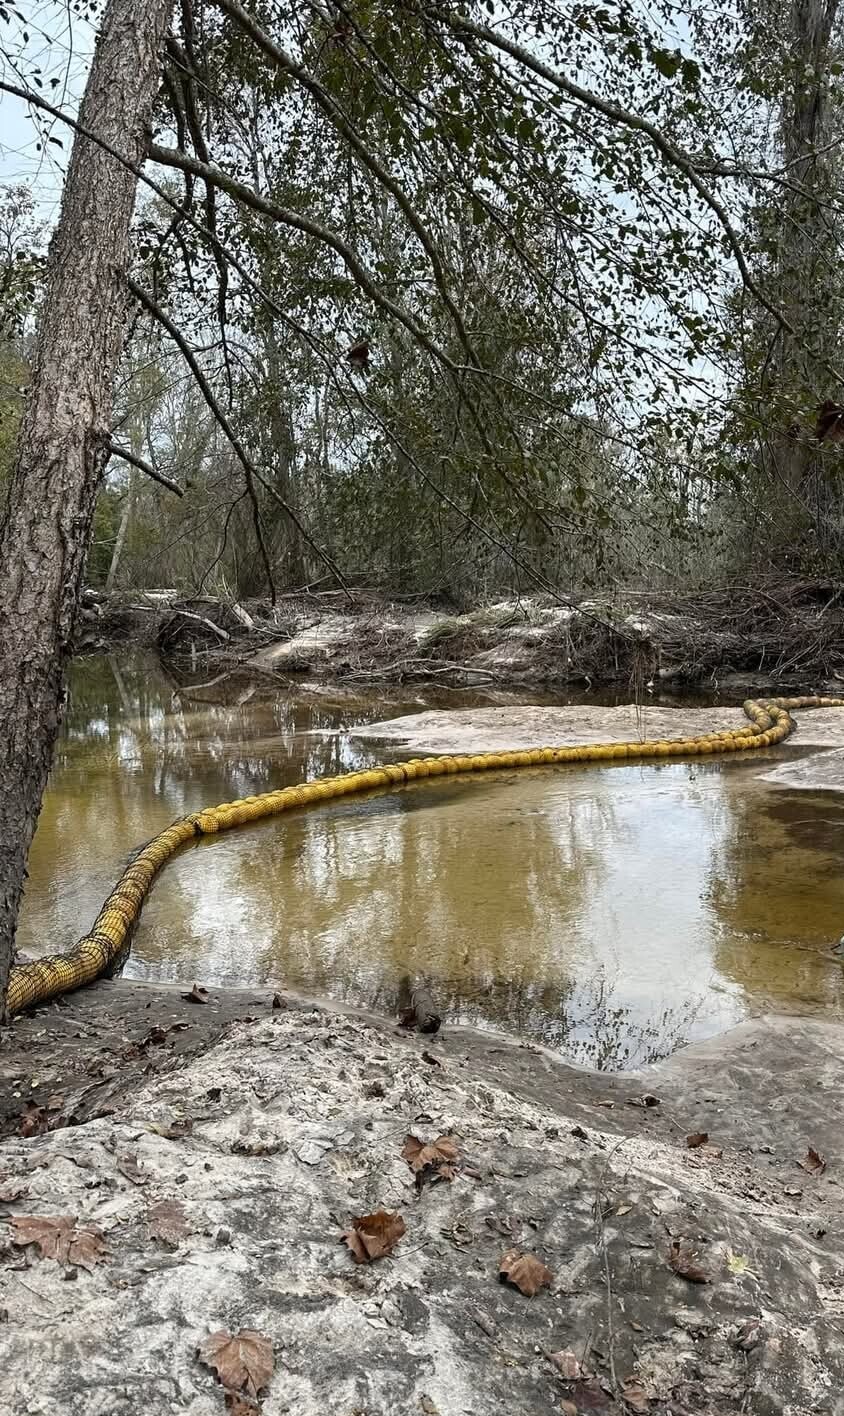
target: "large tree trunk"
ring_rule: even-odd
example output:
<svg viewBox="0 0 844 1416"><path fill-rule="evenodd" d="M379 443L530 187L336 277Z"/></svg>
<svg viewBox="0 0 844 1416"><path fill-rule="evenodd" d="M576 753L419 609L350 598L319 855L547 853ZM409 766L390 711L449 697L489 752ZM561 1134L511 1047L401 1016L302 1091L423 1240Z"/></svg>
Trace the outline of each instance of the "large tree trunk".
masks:
<svg viewBox="0 0 844 1416"><path fill-rule="evenodd" d="M834 363L840 335L839 321L840 301L829 287L838 266L838 229L828 210L828 198L836 184L831 179L830 155L824 149L830 136L830 70L839 0L793 0L789 8L780 12L787 77L783 90L780 126L783 161L792 185L778 195L781 204L774 218L779 232L775 297L797 333L781 332L776 363L779 385L785 398L795 397L798 407L809 399L840 398L841 390L831 387L824 361ZM807 438L795 439L784 432L774 440L774 454L781 479L799 501L806 497L818 457Z"/></svg>
<svg viewBox="0 0 844 1416"><path fill-rule="evenodd" d="M136 190L136 177L97 145L77 136L65 185L60 220L50 248L47 295L40 322L35 369L0 534L0 950L0 999L5 989L28 852L60 722L64 678L98 486L106 457L101 440L109 427L113 383L123 334L128 237ZM79 121L134 165L142 161L159 77L159 55L174 0L109 0L102 22Z"/></svg>

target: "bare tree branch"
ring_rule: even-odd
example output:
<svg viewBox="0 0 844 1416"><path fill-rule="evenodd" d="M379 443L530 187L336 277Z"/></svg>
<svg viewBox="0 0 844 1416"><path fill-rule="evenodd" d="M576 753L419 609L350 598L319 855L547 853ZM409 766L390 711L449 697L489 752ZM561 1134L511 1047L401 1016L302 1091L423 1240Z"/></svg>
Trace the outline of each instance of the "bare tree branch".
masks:
<svg viewBox="0 0 844 1416"><path fill-rule="evenodd" d="M518 44L486 25L477 23L464 14L451 12L433 2L429 7L423 7L421 13L448 26L459 38L470 36L504 53L578 103L599 113L613 123L645 135L667 164L682 172L703 202L715 215L724 234L745 287L786 332L796 339L799 333L783 311L769 301L754 279L746 260L739 237L722 202L699 175L693 159L672 144L655 124L615 103L605 99L567 78ZM830 367L830 372L839 383L844 383L844 375Z"/></svg>
<svg viewBox="0 0 844 1416"><path fill-rule="evenodd" d="M334 559L316 543L292 507L262 475L249 456L216 398L190 346L174 322L130 275L127 281L131 292L153 318L157 320L177 345L193 375L206 403L240 462L254 498L254 482L258 482L284 511L305 541L348 593L348 587Z"/></svg>
<svg viewBox="0 0 844 1416"><path fill-rule="evenodd" d="M462 316L449 289L440 253L415 209L401 186L361 139L338 104L316 79L277 44L237 0L215 0L216 5L243 30L277 68L290 74L312 97L319 108L329 119L382 188L392 195L427 255L437 288L452 319L468 359L473 365L480 365L480 361L469 338Z"/></svg>
<svg viewBox="0 0 844 1416"><path fill-rule="evenodd" d="M411 314L380 290L374 278L359 259L347 242L319 223L294 211L278 206L236 179L215 164L206 164L179 151L151 143L148 153L151 160L163 166L190 172L217 187L245 206L266 216L277 223L305 233L336 252L359 287L375 305L403 325L437 362L455 375L462 369L437 344Z"/></svg>
<svg viewBox="0 0 844 1416"><path fill-rule="evenodd" d="M150 478L180 498L184 496L184 490L175 482L157 470L146 460L108 438L104 440L104 444L110 456L116 457L134 466L143 472Z"/></svg>

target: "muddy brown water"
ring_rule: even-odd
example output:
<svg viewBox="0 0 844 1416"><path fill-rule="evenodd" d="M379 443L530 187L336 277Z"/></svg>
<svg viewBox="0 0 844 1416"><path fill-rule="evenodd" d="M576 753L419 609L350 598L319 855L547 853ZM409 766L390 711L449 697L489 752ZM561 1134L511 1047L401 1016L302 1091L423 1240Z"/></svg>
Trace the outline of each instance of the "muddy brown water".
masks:
<svg viewBox="0 0 844 1416"><path fill-rule="evenodd" d="M125 975L152 980L286 987L391 1011L405 974L426 976L446 1017L541 1040L575 1062L606 1068L634 1067L767 1010L842 1016L844 969L826 952L844 929L844 796L779 789L758 775L782 758L750 759L554 768L455 781L447 779L283 817L197 843L167 865L144 910ZM31 956L65 947L86 931L132 849L185 811L311 777L343 771L402 754L393 747L355 741L350 728L421 708L501 703L504 695L423 692L361 697L339 690L272 691L233 677L208 685L180 682L151 656L90 657L73 665L65 727L33 847L18 946ZM521 696L512 701L596 701Z"/></svg>

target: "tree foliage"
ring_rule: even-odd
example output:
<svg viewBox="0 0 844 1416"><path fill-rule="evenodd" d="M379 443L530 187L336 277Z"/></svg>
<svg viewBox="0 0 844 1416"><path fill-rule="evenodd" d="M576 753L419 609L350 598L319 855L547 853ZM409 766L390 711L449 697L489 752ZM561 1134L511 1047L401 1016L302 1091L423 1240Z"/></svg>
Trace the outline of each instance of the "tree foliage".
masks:
<svg viewBox="0 0 844 1416"><path fill-rule="evenodd" d="M840 92L840 21L834 0L711 11L711 7L522 0L504 15L488 3L457 6L435 0L342 0L296 6L285 0L179 0L165 52L143 197L136 218L133 282L141 296L126 348L123 399L138 410L136 453L184 487L180 502L115 460L101 497L90 577L258 595L301 584L362 582L404 593L446 592L461 600L504 588L539 587L565 595L622 581L718 577L785 558L836 573L842 552L835 452L813 442L814 405L839 391L841 313L836 129ZM157 343L155 379L144 382L138 350Z"/></svg>

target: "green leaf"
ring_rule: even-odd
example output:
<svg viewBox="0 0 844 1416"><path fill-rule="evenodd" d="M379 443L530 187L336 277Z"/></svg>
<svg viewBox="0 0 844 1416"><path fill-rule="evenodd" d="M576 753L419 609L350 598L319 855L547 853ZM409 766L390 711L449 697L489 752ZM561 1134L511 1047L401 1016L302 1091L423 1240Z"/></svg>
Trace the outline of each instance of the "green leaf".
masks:
<svg viewBox="0 0 844 1416"><path fill-rule="evenodd" d="M670 51L658 48L653 48L650 53L651 62L663 76L670 79L675 77L682 64L682 56L676 51Z"/></svg>

